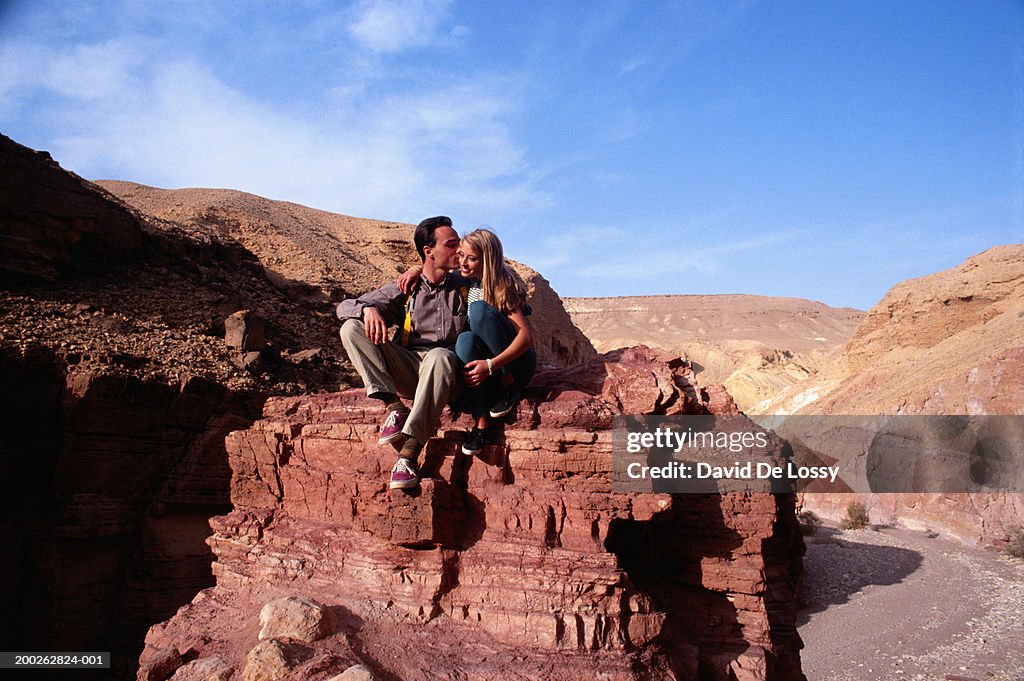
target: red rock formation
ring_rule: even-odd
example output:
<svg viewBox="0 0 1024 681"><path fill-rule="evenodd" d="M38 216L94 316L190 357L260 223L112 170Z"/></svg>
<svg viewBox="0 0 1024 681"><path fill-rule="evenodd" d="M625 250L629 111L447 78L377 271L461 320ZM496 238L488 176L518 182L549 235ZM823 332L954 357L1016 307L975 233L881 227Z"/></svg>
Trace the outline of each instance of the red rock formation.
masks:
<svg viewBox="0 0 1024 681"><path fill-rule="evenodd" d="M540 374L501 446L490 446L477 458L460 455L462 432L447 424L425 449L421 490L413 494L387 490L386 477L395 452L376 444L380 408L360 391L267 401L262 421L228 436L233 513L213 519L216 587L206 590L168 622L150 630L139 678L148 678L155 662L179 652L185 662L217 657L240 670L257 642L257 614L264 603L285 595L313 598L333 609L340 628L326 639L292 648L292 679L328 678L358 661L388 679L502 679L514 669L519 679L575 679L801 679L794 609L803 545L795 521L793 495L627 495L611 493L611 420L613 413L706 413L682 363L666 364L641 347L600 357L574 370Z"/></svg>
<svg viewBox="0 0 1024 681"><path fill-rule="evenodd" d="M266 267L231 234L221 234L216 220L187 226L142 215L96 186L64 170L44 152L36 152L0 135L0 377L0 471L8 484L7 502L0 513L0 542L5 548L0 565L0 607L11 615L0 631L13 650L111 650L114 678L132 677L143 635L153 622L165 618L212 582L209 516L226 512L230 485L224 434L249 425L260 413L262 395L334 389L353 375L338 342L328 298L274 270L296 255L288 250ZM238 310L252 310L265 321L263 352L242 352L227 346L224 319ZM372 224L384 241L379 257L396 272L394 254L415 252L389 235L410 233L410 226ZM562 344L545 344L564 361L577 361L590 345L566 345L572 337L560 336ZM357 242L338 272L344 272L373 248L342 232L335 238ZM324 248L316 234L292 234L315 250ZM566 315L559 316L536 315L555 328Z"/></svg>

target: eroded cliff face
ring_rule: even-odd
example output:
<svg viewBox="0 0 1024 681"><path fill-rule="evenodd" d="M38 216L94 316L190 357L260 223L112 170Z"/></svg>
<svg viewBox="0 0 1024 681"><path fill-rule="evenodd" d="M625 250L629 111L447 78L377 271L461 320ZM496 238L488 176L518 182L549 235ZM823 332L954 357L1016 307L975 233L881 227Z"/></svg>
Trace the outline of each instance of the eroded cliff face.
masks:
<svg viewBox="0 0 1024 681"><path fill-rule="evenodd" d="M207 660L240 671L257 640L257 614L264 603L285 595L313 598L329 607L336 619L333 634L312 644L290 643L288 679L329 678L359 661L382 678L423 679L801 679L795 611L803 545L795 521L793 496L757 494L707 495L616 494L611 491L611 417L617 413L704 413L708 410L736 411L722 390L696 391L685 363L665 363L644 348L608 354L574 370L539 374L502 444L489 447L476 458L459 453L464 431L448 422L425 449L422 488L413 494L387 490L386 479L395 452L376 443L380 408L360 391L268 400L262 421L228 436L233 512L212 520L215 585L149 633L139 676L147 679L170 658L181 668L173 678L186 679Z"/></svg>
<svg viewBox="0 0 1024 681"><path fill-rule="evenodd" d="M14 650L111 650L114 676L123 678L132 673L138 644L152 622L166 617L212 582L209 548L204 544L210 515L230 509L227 491L230 474L222 441L227 432L248 425L258 416L262 402L258 396L235 393L215 383L197 378L176 387L119 374L70 369L42 350L23 357L0 351L0 373L6 378L0 392L0 460L10 488L0 521L0 539L5 547L3 564L4 586L0 599L7 614L1 633Z"/></svg>
<svg viewBox="0 0 1024 681"><path fill-rule="evenodd" d="M586 362L598 354L591 342L576 325L566 310L562 300L542 275L526 265L509 260L511 266L524 282L533 312L529 319L530 327L535 339L534 346L538 354L538 362L540 366L548 365L562 367L570 367Z"/></svg>
<svg viewBox="0 0 1024 681"><path fill-rule="evenodd" d="M818 375L781 393L773 402L760 406L760 414L787 414L1024 415L1024 336L1021 332L1024 315L1024 244L991 248L946 271L899 283L867 315L852 337ZM872 521L932 529L974 544L998 544L1005 540L1008 528L1024 523L1024 494L912 494L864 495ZM803 505L829 518L842 518L852 497L806 494Z"/></svg>

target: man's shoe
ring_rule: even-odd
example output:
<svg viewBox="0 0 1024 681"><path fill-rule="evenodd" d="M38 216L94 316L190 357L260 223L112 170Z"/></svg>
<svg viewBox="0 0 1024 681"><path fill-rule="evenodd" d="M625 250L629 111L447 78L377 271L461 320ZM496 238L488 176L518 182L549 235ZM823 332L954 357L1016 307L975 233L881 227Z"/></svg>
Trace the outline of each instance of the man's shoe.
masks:
<svg viewBox="0 0 1024 681"><path fill-rule="evenodd" d="M381 429L379 440L379 444L388 444L397 440L403 436L402 430L411 411L403 407L398 409L389 410Z"/></svg>
<svg viewBox="0 0 1024 681"><path fill-rule="evenodd" d="M390 489L407 489L414 488L419 485L419 475L415 464L404 458L399 458L396 462L392 469L389 485Z"/></svg>
<svg viewBox="0 0 1024 681"><path fill-rule="evenodd" d="M462 446L462 452L464 455L471 456L480 452L489 442L490 437L488 429L482 429L474 427L469 436L464 442Z"/></svg>
<svg viewBox="0 0 1024 681"><path fill-rule="evenodd" d="M502 418L514 410L518 401L519 397L518 393L507 393L490 409L489 414L491 418Z"/></svg>

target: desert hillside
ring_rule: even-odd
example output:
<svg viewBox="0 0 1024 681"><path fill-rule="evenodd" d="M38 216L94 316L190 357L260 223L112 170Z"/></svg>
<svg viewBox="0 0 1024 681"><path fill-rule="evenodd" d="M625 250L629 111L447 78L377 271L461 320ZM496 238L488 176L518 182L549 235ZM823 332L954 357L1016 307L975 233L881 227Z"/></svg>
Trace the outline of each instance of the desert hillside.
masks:
<svg viewBox="0 0 1024 681"><path fill-rule="evenodd" d="M853 335L817 375L786 390L775 399L758 407L758 413L863 414L1023 414L1024 406L1024 244L998 246L970 258L954 268L897 284L866 316Z"/></svg>
<svg viewBox="0 0 1024 681"><path fill-rule="evenodd" d="M411 244L411 232L408 225L355 218L232 190L220 189L161 189L124 181L97 181L96 183L145 215L186 227L197 233L213 232L235 240L255 255L264 265L269 276L279 284L307 284L330 292L339 288L348 293L357 294L393 277L417 259Z"/></svg>
<svg viewBox="0 0 1024 681"><path fill-rule="evenodd" d="M159 222L169 222L195 234L211 233L235 241L257 257L271 281L297 298L335 301L371 290L387 282L419 260L412 243L413 225L356 218L232 190L216 189L188 189L166 190L123 181L98 181L100 185L143 214ZM540 363L562 366L581 363L595 354L588 340L576 329L562 307L561 300L539 273L520 263L512 264L526 284L534 312L532 321Z"/></svg>
<svg viewBox="0 0 1024 681"><path fill-rule="evenodd" d="M814 301L792 298L745 295L681 295L607 298L566 298L565 305L575 323L601 352L642 343L684 355L693 362L703 383L723 383L741 408L745 410L814 374L825 355L846 341L863 317L863 312L849 308L833 308Z"/></svg>
<svg viewBox="0 0 1024 681"><path fill-rule="evenodd" d="M754 410L762 414L897 415L1024 415L1024 244L998 246L970 258L954 268L897 284L867 315L852 337L830 357L818 374L794 386ZM923 493L910 489L905 493L874 494L861 496L874 522L938 531L971 543L1001 544L1014 526L1024 525L1024 495L999 491L980 493ZM849 495L805 494L804 507L831 518L842 518L851 499ZM853 472L862 464L854 458L843 463Z"/></svg>

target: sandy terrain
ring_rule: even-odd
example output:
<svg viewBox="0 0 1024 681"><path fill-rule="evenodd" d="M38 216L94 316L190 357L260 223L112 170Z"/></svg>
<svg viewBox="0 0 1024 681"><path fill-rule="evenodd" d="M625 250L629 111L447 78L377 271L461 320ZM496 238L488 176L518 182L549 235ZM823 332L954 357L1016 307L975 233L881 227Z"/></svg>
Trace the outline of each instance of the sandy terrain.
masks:
<svg viewBox="0 0 1024 681"><path fill-rule="evenodd" d="M751 342L763 347L803 351L829 350L846 341L864 316L864 312L848 308L833 308L818 302L798 298L724 294L720 295L679 295L597 298L565 298L565 305L576 323L602 352L639 343L661 347L669 350L691 341L700 340L712 343Z"/></svg>
<svg viewBox="0 0 1024 681"><path fill-rule="evenodd" d="M822 527L816 536L809 537L805 565L804 604L798 623L805 647L801 654L805 675L815 681L874 681L878 679L1012 681L1024 681L1024 562L916 532L896 529L843 531Z"/></svg>
<svg viewBox="0 0 1024 681"><path fill-rule="evenodd" d="M804 299L747 295L672 295L605 298L566 298L563 302L573 321L601 352L641 344L663 349L691 360L701 384L723 383L740 408L745 410L812 376L825 356L848 339L865 313L848 308L832 308L821 303Z"/></svg>

